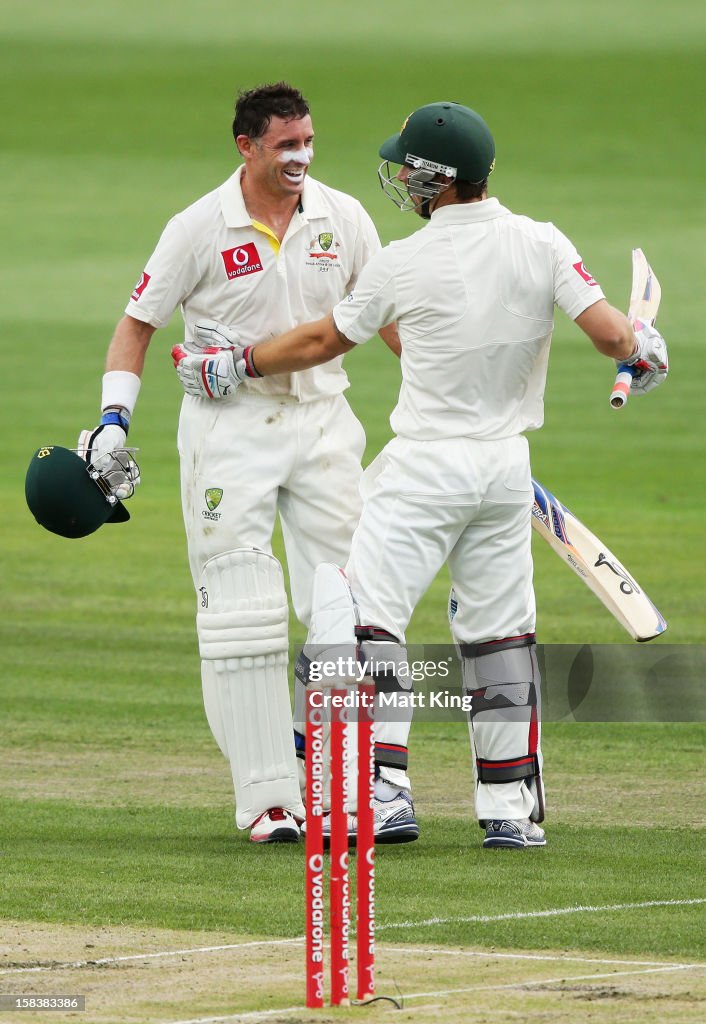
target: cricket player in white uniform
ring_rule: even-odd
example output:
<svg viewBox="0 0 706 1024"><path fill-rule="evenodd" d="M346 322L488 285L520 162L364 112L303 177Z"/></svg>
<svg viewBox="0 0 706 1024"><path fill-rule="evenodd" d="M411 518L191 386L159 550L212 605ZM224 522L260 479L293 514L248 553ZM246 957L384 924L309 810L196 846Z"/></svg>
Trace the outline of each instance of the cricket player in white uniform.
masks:
<svg viewBox="0 0 706 1024"><path fill-rule="evenodd" d="M281 567L270 551L277 512L281 518L295 612L308 625L313 572L321 560L345 562L360 509L359 480L366 435L342 394L349 384L339 358L317 368L248 381L235 400L205 368L197 395L184 397L178 431L183 511L191 570L197 593L197 623L205 709L213 735L230 763L236 798L236 824L258 842L297 840L303 813L288 687L288 606ZM144 270L111 342L103 384L101 424L80 439L85 456L94 463L123 447L139 389L146 349L153 335L180 307L185 324L184 351L214 353L234 334L241 340L273 336L322 314L352 289L364 264L381 248L373 223L358 201L309 177L314 135L307 101L285 82L241 93L236 104L233 135L243 163L227 181L170 220ZM385 336L395 349L394 327Z"/></svg>
<svg viewBox="0 0 706 1024"><path fill-rule="evenodd" d="M396 320L401 344L402 386L391 420L396 435L363 474L364 507L345 569L359 622L392 635L401 645L413 610L445 561L449 565L453 587L452 634L462 659L464 688L472 697L469 727L473 755L476 815L485 831L484 846L525 848L545 846L539 703L540 682L535 654L535 606L530 545L532 493L528 447L524 433L542 426L544 387L556 304L581 327L600 353L634 366L642 395L665 379L667 367L666 345L656 330L647 326L635 333L626 317L608 303L571 242L553 225L515 215L487 194L487 180L495 161L494 139L480 115L457 103L441 102L418 108L380 149L382 186L401 209L412 209L430 223L410 237L387 246L369 261L352 292L327 317L251 348L235 350L228 368L233 385L254 369L264 375L305 368L366 341L384 324ZM409 799L410 785L405 771L385 775L398 800ZM409 724L398 723L397 743L404 747ZM326 567L320 567L317 591L322 594ZM402 165L394 178L388 163Z"/></svg>

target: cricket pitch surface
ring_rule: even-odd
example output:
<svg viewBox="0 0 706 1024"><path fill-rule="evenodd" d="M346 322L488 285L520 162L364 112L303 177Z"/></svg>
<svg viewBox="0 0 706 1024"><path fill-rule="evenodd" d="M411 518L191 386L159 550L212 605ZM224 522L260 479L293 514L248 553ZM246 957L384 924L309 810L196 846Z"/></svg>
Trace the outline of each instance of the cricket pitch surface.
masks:
<svg viewBox="0 0 706 1024"><path fill-rule="evenodd" d="M397 1002L381 1000L367 1006L307 1010L304 1004L304 939L259 939L224 933L4 922L0 934L0 994L85 995L85 1011L0 1011L1 1021L102 1024L219 1024L261 1020L286 1024L362 1020L455 1022L534 1021L551 1024L563 1021L620 1024L624 1022L702 1022L706 1017L706 964L681 960L613 957L594 952L556 951L531 952L401 944L380 939L377 962L378 993Z"/></svg>

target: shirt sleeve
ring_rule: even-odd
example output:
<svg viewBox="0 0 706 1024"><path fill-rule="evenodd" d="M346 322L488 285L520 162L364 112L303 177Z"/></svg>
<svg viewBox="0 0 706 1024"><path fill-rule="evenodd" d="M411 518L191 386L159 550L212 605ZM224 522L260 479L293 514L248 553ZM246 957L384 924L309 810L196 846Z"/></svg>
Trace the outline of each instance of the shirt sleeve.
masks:
<svg viewBox="0 0 706 1024"><path fill-rule="evenodd" d="M176 216L171 219L165 228L154 251L150 257L125 309L125 314L158 328L167 324L175 310L191 292L200 278L196 258L186 228Z"/></svg>
<svg viewBox="0 0 706 1024"><path fill-rule="evenodd" d="M554 227L553 249L554 301L571 319L575 319L585 310L605 296L600 286L587 269L573 243L557 229Z"/></svg>
<svg viewBox="0 0 706 1024"><path fill-rule="evenodd" d="M388 247L380 251L370 259L361 272L354 290L333 308L333 316L337 327L348 340L357 344L363 343L376 334L380 328L397 319L394 274L392 269Z"/></svg>

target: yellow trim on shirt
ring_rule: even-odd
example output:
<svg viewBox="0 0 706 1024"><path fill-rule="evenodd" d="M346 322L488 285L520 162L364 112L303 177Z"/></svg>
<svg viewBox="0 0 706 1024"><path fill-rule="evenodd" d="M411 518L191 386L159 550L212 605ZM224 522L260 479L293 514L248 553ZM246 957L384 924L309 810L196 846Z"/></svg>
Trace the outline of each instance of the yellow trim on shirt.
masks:
<svg viewBox="0 0 706 1024"><path fill-rule="evenodd" d="M280 247L281 244L279 240L272 230L266 225L253 219L252 218L251 224L258 230L267 236L269 242L276 255L279 255Z"/></svg>

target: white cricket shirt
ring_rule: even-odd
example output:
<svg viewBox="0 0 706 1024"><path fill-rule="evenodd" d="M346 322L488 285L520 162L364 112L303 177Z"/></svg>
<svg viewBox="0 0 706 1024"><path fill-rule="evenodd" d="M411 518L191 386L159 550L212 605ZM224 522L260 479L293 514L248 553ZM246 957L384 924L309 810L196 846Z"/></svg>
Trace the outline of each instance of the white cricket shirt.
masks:
<svg viewBox="0 0 706 1024"><path fill-rule="evenodd" d="M380 249L379 237L370 218L358 201L311 178L306 178L300 208L295 212L281 245L268 227L252 221L245 207L240 184L241 166L225 183L173 217L167 225L126 307L126 314L157 327L165 326L178 306L182 307L186 342L194 342L193 327L199 319L213 319L231 328L242 344L252 344L280 334L297 325L323 317L353 287L364 264ZM340 357L324 365L293 374L284 374L246 382L247 389L269 395L290 394L303 401L340 393L349 385Z"/></svg>
<svg viewBox="0 0 706 1024"><path fill-rule="evenodd" d="M352 342L363 343L382 326L396 320L402 345L402 386L390 423L397 435L418 440L466 437L497 439L540 427L543 421L543 401L555 303L573 319L604 295L587 270L574 246L554 225L516 216L492 198L483 201L445 206L434 212L428 225L406 239L393 242L372 258L360 277L354 292L336 306L333 316L340 331Z"/></svg>

